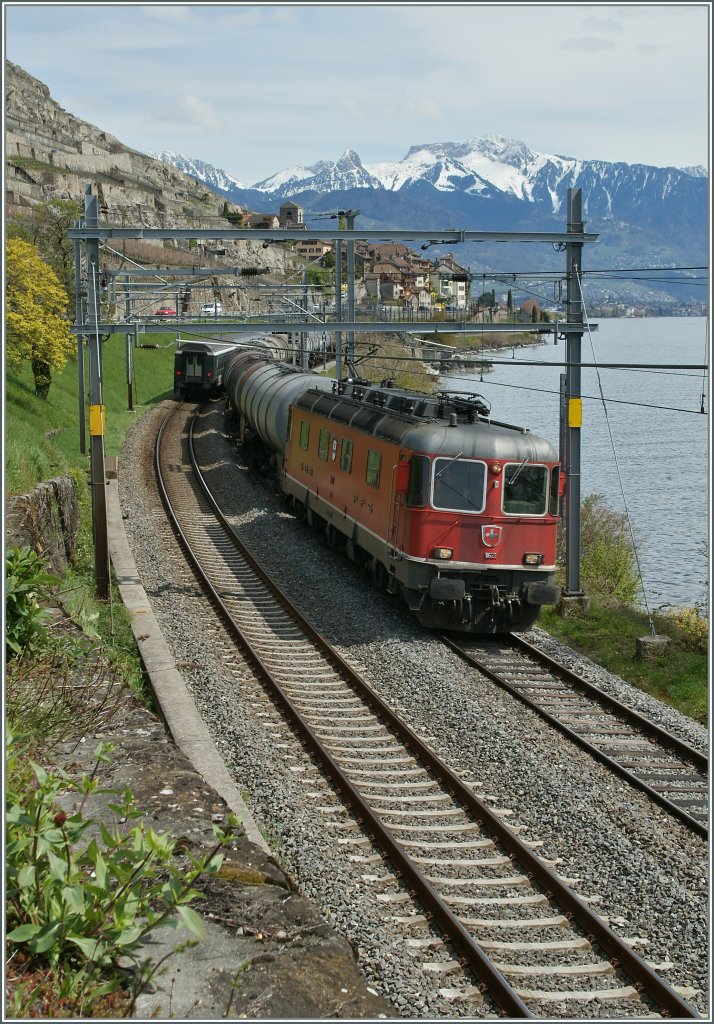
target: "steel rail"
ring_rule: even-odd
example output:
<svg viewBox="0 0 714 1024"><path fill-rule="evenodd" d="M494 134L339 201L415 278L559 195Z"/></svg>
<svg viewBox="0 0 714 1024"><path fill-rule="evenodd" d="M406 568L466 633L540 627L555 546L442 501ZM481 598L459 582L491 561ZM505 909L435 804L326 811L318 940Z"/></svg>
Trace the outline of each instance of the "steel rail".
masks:
<svg viewBox="0 0 714 1024"><path fill-rule="evenodd" d="M430 749L354 671L289 600L243 544L217 504L199 468L193 444L195 412L188 435L192 467L216 518L229 534L238 551L289 614L303 628L332 665L340 671L355 690L445 788L524 868L530 881L536 880L546 895L564 910L566 919L582 928L591 943L597 942L607 953L614 967L625 969L639 992L647 994L666 1014L687 1019L699 1019L695 1010L574 893L560 877L538 858L470 788ZM499 1008L500 1015L530 1019L534 1015L427 880L324 747L270 671L262 663L250 640L245 636L202 569L174 515L164 484L160 479L162 498L184 550L263 680L283 706L296 731L335 784L338 794L344 793L349 810L356 810L358 824L381 845L397 874L412 886L410 894L422 903L428 918L440 926L446 942L451 942L461 955L462 966L469 966L480 983L481 992L488 995ZM160 478L160 439L166 424L162 424L156 444L156 468Z"/></svg>
<svg viewBox="0 0 714 1024"><path fill-rule="evenodd" d="M160 429L156 444L156 468L162 499L185 553L247 655L256 672L282 707L292 726L334 784L338 795L346 794L345 804L348 810L357 811L357 824L365 827L371 840L376 839L389 858L398 877L406 879L412 887L411 895L420 899L429 918L436 922L461 954L462 966L467 963L480 983L480 992L489 995L503 1016L519 1019L532 1019L533 1015L525 1004L394 838L390 831L342 771L264 663L253 645L233 618L228 608L202 569L174 513L160 470L160 447L164 426L177 410L173 410ZM230 537L241 555L281 605L309 636L311 640L362 696L366 690L379 705L380 700L292 604L242 544L215 501L197 464L193 443L194 413L189 434L189 446L193 469L215 515ZM416 735L404 727L411 744L418 750L422 746Z"/></svg>
<svg viewBox="0 0 714 1024"><path fill-rule="evenodd" d="M536 712L551 725L586 751L594 758L653 800L703 838L708 838L708 827L685 810L672 802L645 780L641 779L593 743L563 722L559 718L483 662L454 638L441 633L441 639L462 658ZM585 691L586 696L600 704L605 709L623 717L646 736L656 741L692 764L696 770L708 774L708 758L697 750L605 692L520 637L510 634L507 640L514 646L520 648L534 660L546 666L559 679Z"/></svg>

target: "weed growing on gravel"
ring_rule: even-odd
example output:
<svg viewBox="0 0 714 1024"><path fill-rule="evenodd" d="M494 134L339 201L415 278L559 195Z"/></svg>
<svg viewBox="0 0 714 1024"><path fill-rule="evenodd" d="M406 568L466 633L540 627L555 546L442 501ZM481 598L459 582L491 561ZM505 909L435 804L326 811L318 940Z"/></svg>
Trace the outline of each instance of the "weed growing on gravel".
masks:
<svg viewBox="0 0 714 1024"><path fill-rule="evenodd" d="M7 790L6 831L6 939L11 963L19 954L24 964L33 966L35 980L38 970L51 972L68 1015L86 1015L92 1004L124 989L136 995L159 966L138 956L144 937L156 927L185 927L200 940L204 934L202 919L188 904L201 894L193 887L201 876L217 872L222 864L221 847L229 842L237 822L232 819L227 830L212 826L217 845L201 859L188 854L189 866L185 869L174 862L175 842L139 821L144 813L136 807L130 790L99 789L95 770L112 748L100 746L94 752L97 762L94 772L76 781L60 768L50 773L31 761L32 785ZM108 808L116 818L113 825L83 816L86 799L101 794L110 798ZM18 982L13 994L15 1009L32 1010L35 989ZM7 755L10 765L17 756L15 736L7 734ZM22 773L15 770L10 774L17 782ZM80 798L76 808L68 805L74 797Z"/></svg>

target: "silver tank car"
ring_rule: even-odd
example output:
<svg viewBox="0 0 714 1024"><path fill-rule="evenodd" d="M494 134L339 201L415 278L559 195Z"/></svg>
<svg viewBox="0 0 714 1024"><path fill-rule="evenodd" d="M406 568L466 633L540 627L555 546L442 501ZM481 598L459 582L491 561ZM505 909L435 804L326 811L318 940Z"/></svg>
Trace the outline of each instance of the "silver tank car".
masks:
<svg viewBox="0 0 714 1024"><path fill-rule="evenodd" d="M230 403L247 425L270 450L282 454L288 429L289 406L309 387L331 392L333 384L332 380L284 363L276 363L264 358L255 351L246 351L233 358L227 367L224 386Z"/></svg>

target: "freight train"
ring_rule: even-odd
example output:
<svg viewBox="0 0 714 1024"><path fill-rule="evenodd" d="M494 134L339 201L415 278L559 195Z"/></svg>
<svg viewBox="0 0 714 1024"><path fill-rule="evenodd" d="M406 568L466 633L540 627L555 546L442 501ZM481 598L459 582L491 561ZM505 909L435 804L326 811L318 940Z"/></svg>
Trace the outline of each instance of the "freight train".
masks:
<svg viewBox="0 0 714 1024"><path fill-rule="evenodd" d="M178 339L174 360L174 394L181 398L194 399L209 399L222 394L225 369L230 358L238 351L246 347L246 342L228 341L217 338ZM286 361L299 359L299 354L289 336L273 334L251 336L250 348L265 350L266 357ZM313 367L330 358L333 352L331 345L325 345L314 332L308 332L306 340L306 360L309 367Z"/></svg>
<svg viewBox="0 0 714 1024"><path fill-rule="evenodd" d="M561 594L554 581L562 479L556 454L549 442L520 427L492 420L487 402L478 395L443 392L432 395L395 388L388 380L377 386L359 379L335 381L266 357L265 351L244 351L232 357L225 371L226 409L236 419L247 457L262 474L272 470L291 513L323 533L328 544L365 568L378 586L401 598L426 628L477 634L497 634L531 627L544 604L557 603Z"/></svg>

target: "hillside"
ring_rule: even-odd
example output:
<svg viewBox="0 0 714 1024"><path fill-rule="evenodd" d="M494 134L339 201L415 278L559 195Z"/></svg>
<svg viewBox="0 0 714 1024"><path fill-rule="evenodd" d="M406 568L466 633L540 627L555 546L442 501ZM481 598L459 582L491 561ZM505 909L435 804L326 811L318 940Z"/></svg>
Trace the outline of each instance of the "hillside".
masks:
<svg viewBox="0 0 714 1024"><path fill-rule="evenodd" d="M221 214L226 198L177 169L130 148L105 131L68 113L51 98L48 87L14 64L6 60L5 157L6 219L22 219L35 204L53 199L83 201L85 183L91 182L99 203L100 223L158 228L181 228L216 229L216 242L228 224ZM260 242L238 242L227 243L224 263L284 269L285 256L263 248ZM155 242L161 264L171 263L171 241ZM240 209L229 201L228 210ZM142 243L145 258L148 243Z"/></svg>

